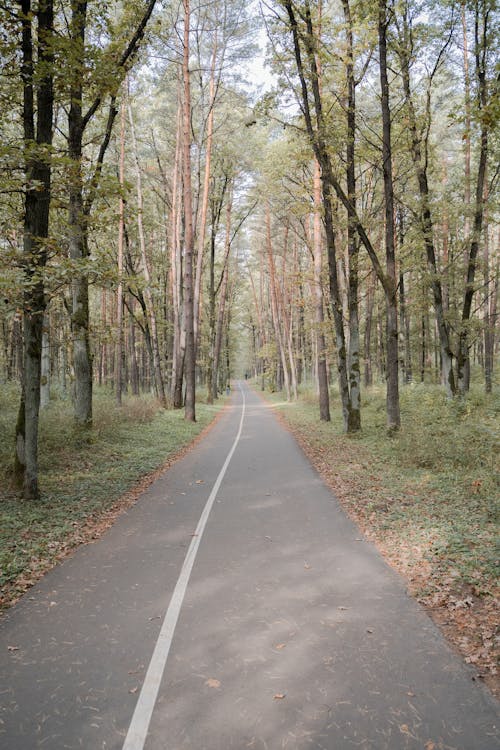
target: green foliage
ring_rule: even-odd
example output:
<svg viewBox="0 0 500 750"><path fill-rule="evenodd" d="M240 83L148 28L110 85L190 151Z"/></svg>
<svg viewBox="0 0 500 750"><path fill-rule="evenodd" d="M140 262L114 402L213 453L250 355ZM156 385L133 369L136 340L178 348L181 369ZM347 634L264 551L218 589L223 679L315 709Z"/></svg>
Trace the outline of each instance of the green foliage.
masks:
<svg viewBox="0 0 500 750"><path fill-rule="evenodd" d="M121 409L116 406L112 397L103 391L97 392L95 402L95 428L92 434L83 437L74 427L71 405L63 401L52 402L49 408L42 412L40 442L40 478L43 494L40 502L25 502L7 490L12 462L15 416L18 395L14 386L2 387L0 394L0 512L0 585L3 593L24 590L32 577L56 560L61 551L77 544L81 539L79 532L86 524L98 522L120 497L144 476L161 466L168 458L190 442L213 418L220 407L197 404L197 424L186 422L181 411L163 411L153 398L125 398Z"/></svg>

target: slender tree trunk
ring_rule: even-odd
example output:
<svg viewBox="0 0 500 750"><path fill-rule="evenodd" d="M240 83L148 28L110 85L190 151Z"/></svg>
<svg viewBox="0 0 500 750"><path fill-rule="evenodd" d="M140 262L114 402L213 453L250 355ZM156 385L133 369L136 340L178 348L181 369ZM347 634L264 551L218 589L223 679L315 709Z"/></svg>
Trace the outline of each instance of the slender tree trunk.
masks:
<svg viewBox="0 0 500 750"><path fill-rule="evenodd" d="M495 337L497 313L498 289L499 285L500 269L499 251L500 247L500 230L497 232L496 247L497 262L496 269L494 269L494 280L491 279L489 251L489 243L485 240L485 267L486 271L485 288L485 325L484 340L485 362L484 368L485 374L485 389L486 393L491 393L493 384L494 357L495 349Z"/></svg>
<svg viewBox="0 0 500 750"><path fill-rule="evenodd" d="M130 373L131 391L134 396L139 396L139 373L136 346L135 321L133 311L134 301L132 297L130 301L129 324L129 343L130 365Z"/></svg>
<svg viewBox="0 0 500 750"><path fill-rule="evenodd" d="M400 429L398 327L396 267L394 221L394 197L392 167L391 120L389 96L389 86L387 72L387 49L386 36L388 23L387 19L386 0L379 0L378 32L379 44L379 57L381 92L382 136L385 218L386 272L386 277L389 288L386 297L386 306L387 324L386 333L387 365L387 423L389 431L394 431Z"/></svg>
<svg viewBox="0 0 500 750"><path fill-rule="evenodd" d="M196 267L194 291L194 331L195 347L198 348L199 331L201 312L201 294L203 263L204 256L207 216L210 188L213 134L214 122L215 96L215 73L218 47L217 40L217 28L216 30L212 55L209 88L209 112L207 120L207 131L204 178L200 227L198 241L198 250L196 263Z"/></svg>
<svg viewBox="0 0 500 750"><path fill-rule="evenodd" d="M124 210L125 212L124 188L125 133L126 91L124 86L124 97L122 103L120 123L120 147L119 176L121 192L119 203L119 223L118 246L118 256L117 260L118 268L118 281L116 305L116 317L117 335L115 357L115 394L118 405L122 404L123 376L122 368L123 348L123 267L124 245L125 221Z"/></svg>
<svg viewBox="0 0 500 750"><path fill-rule="evenodd" d="M366 318L364 338L364 357L365 363L364 384L366 388L373 384L373 373L371 351L371 339L373 315L373 311L375 299L375 288L376 280L373 271L370 275L370 280L367 293L366 304Z"/></svg>
<svg viewBox="0 0 500 750"><path fill-rule="evenodd" d="M41 365L41 377L40 400L40 407L45 409L48 405L50 400L50 376L51 368L50 345L50 317L47 309L46 308L43 318L42 344Z"/></svg>
<svg viewBox="0 0 500 750"><path fill-rule="evenodd" d="M214 363L212 375L212 391L216 397L218 392L219 372L219 366L222 347L224 320L227 298L228 289L229 263L224 266L220 294L220 299L218 312L216 333L214 355Z"/></svg>
<svg viewBox="0 0 500 750"><path fill-rule="evenodd" d="M184 317L185 339L185 381L186 385L185 404L185 418L189 421L195 421L195 353L194 328L193 267L194 241L191 176L191 103L189 62L190 40L190 0L183 0L184 13L183 76L184 97L183 104L183 185L184 207Z"/></svg>
<svg viewBox="0 0 500 750"><path fill-rule="evenodd" d="M321 214L321 178L319 162L315 159L314 164L314 205L313 234L314 276L315 309L317 352L317 372L319 395L319 404L320 420L330 422L329 393L326 358L326 344L324 332L324 319L323 292L321 279L322 275L322 237Z"/></svg>
<svg viewBox="0 0 500 750"><path fill-rule="evenodd" d="M283 377L287 400L291 401L290 382L290 378L286 358L279 313L277 287L276 276L271 237L271 223L269 206L267 203L266 208L266 246L270 279L271 306L274 329L279 359L281 363L283 373Z"/></svg>
<svg viewBox="0 0 500 750"><path fill-rule="evenodd" d="M69 253L72 260L79 262L88 256L86 217L84 211L82 165L82 148L84 125L82 109L83 93L83 79L85 63L85 33L87 21L87 2L83 0L71 0L71 34L73 62L71 69L71 101L68 118L68 152L70 163L69 188ZM89 336L89 294L87 273L78 270L72 280L72 302L71 321L74 375L74 415L76 424L81 427L89 427L92 422L92 361Z"/></svg>
<svg viewBox="0 0 500 750"><path fill-rule="evenodd" d="M359 240L353 218L348 217L348 284L349 340L348 363L350 394L349 432L354 432L361 429L360 350L358 290ZM349 200L356 211L356 181L355 158L356 116L355 80L354 74L352 21L349 0L342 0L346 25L347 47L347 54L346 71L348 94L346 163L347 195Z"/></svg>

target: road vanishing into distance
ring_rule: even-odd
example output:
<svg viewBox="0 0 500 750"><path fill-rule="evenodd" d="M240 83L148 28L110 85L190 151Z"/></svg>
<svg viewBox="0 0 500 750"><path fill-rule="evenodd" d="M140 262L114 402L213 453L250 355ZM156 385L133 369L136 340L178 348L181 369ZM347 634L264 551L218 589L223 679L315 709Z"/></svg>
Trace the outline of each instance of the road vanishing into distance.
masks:
<svg viewBox="0 0 500 750"><path fill-rule="evenodd" d="M321 750L493 750L500 747L498 705L453 651L418 604L406 595L404 583L360 534L267 404L243 383L235 388L231 404L205 438L155 482L100 540L83 547L44 577L0 622L0 749L5 750L77 750Z"/></svg>

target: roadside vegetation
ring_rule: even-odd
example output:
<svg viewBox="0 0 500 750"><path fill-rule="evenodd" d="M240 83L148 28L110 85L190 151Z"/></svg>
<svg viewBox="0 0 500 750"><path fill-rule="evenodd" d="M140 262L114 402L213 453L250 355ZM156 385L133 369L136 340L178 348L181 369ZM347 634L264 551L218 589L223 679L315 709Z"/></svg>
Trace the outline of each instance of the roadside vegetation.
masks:
<svg viewBox="0 0 500 750"><path fill-rule="evenodd" d="M2 386L0 393L0 610L13 603L45 572L75 547L99 536L112 522L118 513L133 502L137 496L168 463L188 446L212 420L221 407L200 403L196 423L186 421L182 410L163 410L156 399L149 397L124 397L121 408L117 406L114 397L103 389L97 391L94 403L95 409L94 428L84 439L81 432L75 429L71 402L62 399L52 401L41 417L40 468L41 499L37 501L22 500L13 489L11 482L15 416L19 396L15 386Z"/></svg>
<svg viewBox="0 0 500 750"><path fill-rule="evenodd" d="M343 434L338 394L332 394L332 423L319 422L316 393L303 391L298 402L285 402L281 394L272 394L271 399L313 463L334 491L348 513L379 548L387 559L407 580L409 592L426 607L449 639L476 669L476 679L485 679L494 692L500 693L498 670L500 631L498 626L499 568L498 524L500 517L499 486L500 394L487 396L478 388L473 388L466 399L449 401L438 386L414 385L403 389L401 398L403 430L395 436L388 435L385 422L385 393L381 386L368 389L363 398L363 428L361 433L350 435Z"/></svg>

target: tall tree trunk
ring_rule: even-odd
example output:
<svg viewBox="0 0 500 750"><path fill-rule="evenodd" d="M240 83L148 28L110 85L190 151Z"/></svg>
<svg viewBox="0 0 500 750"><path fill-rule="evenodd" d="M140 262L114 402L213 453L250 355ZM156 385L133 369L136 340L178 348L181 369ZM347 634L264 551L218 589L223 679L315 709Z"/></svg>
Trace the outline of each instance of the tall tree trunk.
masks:
<svg viewBox="0 0 500 750"><path fill-rule="evenodd" d="M145 236L143 222L143 204L142 177L138 154L132 110L129 101L128 110L133 154L136 168L137 208L138 213L137 217L142 269L145 281L145 285L143 293L146 305L146 313L150 322L151 336L153 351L153 366L155 389L156 395L162 406L166 407L166 400L158 339L156 314L151 289L151 275L147 256Z"/></svg>
<svg viewBox="0 0 500 750"><path fill-rule="evenodd" d="M194 331L195 347L198 348L199 330L201 312L200 308L203 264L204 255L207 217L210 187L213 136L214 120L215 98L215 73L218 47L217 40L217 30L216 28L212 55L209 88L209 111L207 121L207 130L205 164L200 226L199 232L194 291Z"/></svg>
<svg viewBox="0 0 500 750"><path fill-rule="evenodd" d="M373 311L375 300L375 291L376 279L373 270L370 277L366 300L366 317L364 339L364 357L365 363L364 384L366 388L373 384L373 372L371 352L371 339L373 316Z"/></svg>
<svg viewBox="0 0 500 750"><path fill-rule="evenodd" d="M219 368L224 330L224 321L228 290L229 266L229 262L224 266L220 292L220 297L218 313L214 353L214 364L212 374L212 392L217 396L218 391L219 373Z"/></svg>
<svg viewBox="0 0 500 750"><path fill-rule="evenodd" d="M125 145L125 124L126 102L126 90L124 85L124 94L122 103L120 123L120 143L119 176L120 185L119 214L118 255L117 261L118 269L118 281L116 305L116 318L117 334L115 356L115 394L118 405L122 404L123 376L122 368L123 350L123 270L125 222L124 177Z"/></svg>
<svg viewBox="0 0 500 750"><path fill-rule="evenodd" d="M69 189L69 253L72 260L81 261L88 256L86 217L84 211L82 165L82 148L84 125L82 109L85 60L85 35L87 20L87 0L72 0L70 29L72 49L71 84L70 90L71 100L68 118L68 154L70 162ZM71 321L74 376L74 413L76 425L83 427L90 427L92 420L92 361L89 336L89 301L88 278L84 271L76 271L72 283L72 298Z"/></svg>
<svg viewBox="0 0 500 750"><path fill-rule="evenodd" d="M39 499L38 466L38 438L43 318L46 305L44 284L41 272L47 263L47 241L49 230L49 212L51 196L51 172L50 151L52 146L54 97L53 84L53 32L54 13L52 0L44 0L33 13L30 0L21 0L22 20L22 40L21 44L22 60L21 74L23 82L23 124L24 128L26 184L30 187L26 189L24 211L24 251L23 256L26 281L24 296L24 373L22 393L16 429L15 477L22 480L25 499L34 500ZM32 29L33 15L38 19L37 66L33 62L33 46Z"/></svg>
<svg viewBox="0 0 500 750"><path fill-rule="evenodd" d="M180 174L182 158L182 106L179 94L179 103L177 116L176 145L173 174L172 193L172 208L171 229L172 233L171 250L171 273L173 320L173 342L171 396L174 408L179 409L183 407L183 386L184 368L185 334L183 322L183 261L181 247L181 203Z"/></svg>
<svg viewBox="0 0 500 750"><path fill-rule="evenodd" d="M314 278L315 311L317 351L317 372L319 395L319 404L320 420L329 422L331 418L330 413L328 380L326 358L326 344L324 330L324 314L322 280L322 237L321 214L321 179L320 166L316 158L314 164L314 203L313 236Z"/></svg>
<svg viewBox="0 0 500 750"><path fill-rule="evenodd" d="M191 103L189 62L190 46L190 0L183 0L184 14L183 63L183 176L184 214L184 317L185 339L185 382L186 386L185 401L185 419L189 421L195 421L195 369L194 312L193 256L194 252L194 241L191 176Z"/></svg>
<svg viewBox="0 0 500 750"><path fill-rule="evenodd" d="M281 324L279 313L277 286L276 276L271 236L271 224L269 204L266 204L266 246L270 279L271 306L274 329L279 359L282 367L283 377L287 400L291 401L290 382L290 377L287 364Z"/></svg>
<svg viewBox="0 0 500 750"><path fill-rule="evenodd" d="M353 432L361 429L360 354L358 293L359 240L354 221L349 216L348 221L348 290L349 336L348 366L350 394L349 432ZM349 0L342 0L346 25L347 49L346 73L348 93L347 126L346 166L347 195L350 202L356 211L356 181L355 160L356 108L354 68L354 59L352 21Z"/></svg>
<svg viewBox="0 0 500 750"><path fill-rule="evenodd" d="M386 0L379 0L378 16L379 59L381 94L383 171L384 185L386 266L386 278L389 289L386 295L386 338L387 362L386 366L387 374L387 424L390 431L398 430L400 426L399 387L398 319L397 310L397 288L394 221L394 198L392 164L391 117L389 97L389 86L387 72L387 47L386 36L388 23L387 19Z"/></svg>
<svg viewBox="0 0 500 750"><path fill-rule="evenodd" d="M133 314L134 300L132 297L130 300L129 323L129 343L130 365L130 371L131 391L134 396L139 396L140 391L139 386L139 373L137 357L136 344L135 319Z"/></svg>

